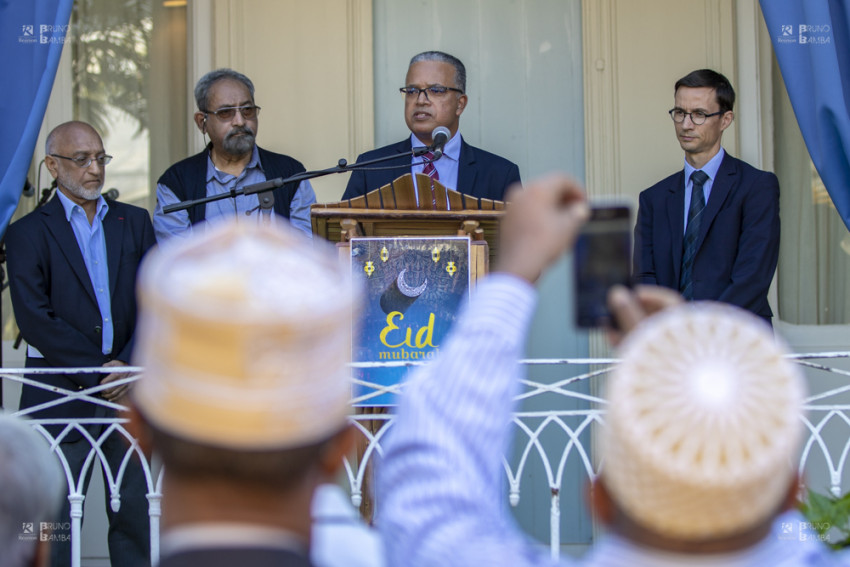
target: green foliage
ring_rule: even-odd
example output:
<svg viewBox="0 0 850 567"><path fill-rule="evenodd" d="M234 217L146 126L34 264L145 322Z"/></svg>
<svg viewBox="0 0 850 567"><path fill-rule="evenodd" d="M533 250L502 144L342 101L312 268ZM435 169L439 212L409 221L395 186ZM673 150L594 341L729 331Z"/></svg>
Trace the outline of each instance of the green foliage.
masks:
<svg viewBox="0 0 850 567"><path fill-rule="evenodd" d="M832 548L837 549L850 547L850 492L840 497L823 494L809 490L805 501L801 503L800 509L812 526L820 535L825 537Z"/></svg>
<svg viewBox="0 0 850 567"><path fill-rule="evenodd" d="M152 4L150 0L76 0L72 14L73 46L73 91L76 104L75 116L89 122L106 137L110 120L108 116L109 107L117 108L135 119L138 123L137 135L148 128L148 108L146 92L147 77L150 69L149 48L152 32Z"/></svg>

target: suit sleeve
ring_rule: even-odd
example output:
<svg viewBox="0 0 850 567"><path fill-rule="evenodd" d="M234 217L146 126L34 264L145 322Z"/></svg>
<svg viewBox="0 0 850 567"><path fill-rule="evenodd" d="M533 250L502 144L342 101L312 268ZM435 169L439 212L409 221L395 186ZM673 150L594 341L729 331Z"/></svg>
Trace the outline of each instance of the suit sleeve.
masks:
<svg viewBox="0 0 850 567"><path fill-rule="evenodd" d="M746 196L742 204L741 231L738 240L738 251L731 272L730 283L717 300L752 310L758 309L762 300L766 297L777 265L780 239L779 196L779 185L775 174L760 171L760 175Z"/></svg>
<svg viewBox="0 0 850 567"><path fill-rule="evenodd" d="M50 300L50 286L67 284L67 282L50 281L58 277L53 271L48 259L41 235L24 231L21 226L11 225L6 235L7 257L11 298L16 321L24 339L41 353L49 365L55 367L83 367L100 366L108 359L101 351L101 345L95 343L75 326L57 316ZM97 384L100 376L96 374L74 374L67 377L82 387L91 387ZM97 323L93 320L92 327Z"/></svg>
<svg viewBox="0 0 850 567"><path fill-rule="evenodd" d="M142 254L140 258L144 258L147 253L156 243L156 239L150 216L147 211L142 211L139 232L140 230L140 238ZM129 339L117 355L116 358L124 362L131 363L134 344L135 326ZM136 293L135 283L136 279L135 274L132 280L133 285L131 289L125 291L125 293ZM137 274L140 262L135 264Z"/></svg>
<svg viewBox="0 0 850 567"><path fill-rule="evenodd" d="M350 175L346 188L342 197L342 200L351 199L363 195L367 192L366 182L366 172L362 170L355 170ZM363 154L357 157L357 163L363 159Z"/></svg>
<svg viewBox="0 0 850 567"><path fill-rule="evenodd" d="M641 192L639 199L639 204L635 229L635 237L633 257L633 271L635 283L657 285L657 280L655 268L652 236L653 224L653 210L646 192Z"/></svg>

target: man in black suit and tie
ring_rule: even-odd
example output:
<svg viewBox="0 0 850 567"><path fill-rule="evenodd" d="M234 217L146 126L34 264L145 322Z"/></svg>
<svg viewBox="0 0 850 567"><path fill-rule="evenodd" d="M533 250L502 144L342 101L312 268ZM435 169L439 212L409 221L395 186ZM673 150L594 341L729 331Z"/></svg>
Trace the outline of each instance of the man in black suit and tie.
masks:
<svg viewBox="0 0 850 567"><path fill-rule="evenodd" d="M350 199L386 185L406 172L404 166L409 165L409 173L424 173L449 188L474 197L504 200L506 190L510 185L521 182L517 165L503 158L467 144L458 132L460 117L467 105L465 66L454 56L438 51L429 51L418 54L411 59L404 87L400 88L405 100L405 121L412 134L408 139L364 153L358 157L358 162L399 154L399 158L380 164L380 168L398 165L398 169L383 169L371 171L353 171L342 199ZM447 128L452 135L443 149L443 156L432 164L423 163L423 157L411 158L409 154L412 148L432 145L432 132L439 126Z"/></svg>
<svg viewBox="0 0 850 567"><path fill-rule="evenodd" d="M106 165L113 158L105 153L100 136L89 124L69 121L55 128L47 137L45 164L57 183L57 194L47 203L10 226L5 236L11 297L17 323L28 345L26 365L32 368L105 366L118 368L129 363L136 317L135 278L141 258L156 243L150 218L146 210L101 197ZM120 509L116 512L108 505L110 559L114 566L133 567L150 565L149 521L144 474L136 456L127 463L121 486ZM43 419L110 419L116 414L112 409L83 401L72 401L29 413L29 417ZM119 380L126 375L118 371L107 374L38 374L29 378L70 393ZM74 428L61 438L60 446L76 482L92 447L79 429ZM52 566L70 565L70 505L66 498L58 532L54 540ZM129 446L119 433L112 433L100 444L115 477ZM52 391L24 386L20 406L24 409L65 397ZM103 390L98 394L109 402L121 403L129 385L125 384ZM87 431L97 441L105 429L105 425L85 425ZM61 434L65 425L46 426L55 437ZM84 484L86 489L94 466L88 468Z"/></svg>
<svg viewBox="0 0 850 567"><path fill-rule="evenodd" d="M704 69L691 72L675 84L675 105L670 113L680 145L685 153L684 169L663 180L641 193L635 231L634 272L637 283L661 285L677 290L688 300L715 300L740 306L770 322L773 315L766 296L777 265L780 237L779 202L779 184L773 173L758 170L726 153L721 144L722 133L732 123L735 92L726 77L712 70Z"/></svg>

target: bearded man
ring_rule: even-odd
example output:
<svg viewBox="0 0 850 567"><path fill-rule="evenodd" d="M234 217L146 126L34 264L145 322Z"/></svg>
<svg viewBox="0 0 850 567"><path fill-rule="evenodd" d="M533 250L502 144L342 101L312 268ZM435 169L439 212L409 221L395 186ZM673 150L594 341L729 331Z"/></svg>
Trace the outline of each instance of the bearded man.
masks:
<svg viewBox="0 0 850 567"><path fill-rule="evenodd" d="M171 213L163 212L166 206L183 201L230 193L249 185L278 178L286 178L305 171L304 166L294 158L265 150L256 145L260 107L255 104L255 87L248 77L234 70L224 68L209 72L197 82L194 93L198 110L194 115L195 124L209 142L203 151L171 166L160 178L157 185L157 201L153 223L157 237L161 242L173 236L188 236L201 222L235 218L244 222L264 222L258 195L238 195ZM311 184L306 180L299 183L288 183L272 191L275 214L267 217L273 222L287 220L296 228L311 236L310 206L317 201Z"/></svg>
<svg viewBox="0 0 850 567"><path fill-rule="evenodd" d="M27 377L48 387L23 386L20 406L30 418L60 420L59 424L44 426L57 439L68 466L69 479L75 486L92 447L84 432L97 441L114 476L118 476L125 454L130 450L118 432L104 434L129 386L125 382L88 395L106 400L101 405L80 399L60 403L41 410L39 406L65 398L70 393L114 382L126 376L118 369L130 360L136 321L135 275L143 255L156 243L149 213L141 208L103 198L105 167L113 158L105 152L101 138L90 124L74 121L59 125L47 136L45 164L58 185L56 195L49 202L10 225L5 236L11 298L17 324L27 344L27 368L115 367L117 371L107 374L35 374ZM129 459L120 482L120 507L106 506L110 525L108 539L112 564L131 567L150 565L149 525L144 473L136 455ZM62 515L54 529L51 565L71 565L70 503L65 499ZM86 492L94 465L87 467L82 489ZM72 423L86 419L65 431L65 421Z"/></svg>

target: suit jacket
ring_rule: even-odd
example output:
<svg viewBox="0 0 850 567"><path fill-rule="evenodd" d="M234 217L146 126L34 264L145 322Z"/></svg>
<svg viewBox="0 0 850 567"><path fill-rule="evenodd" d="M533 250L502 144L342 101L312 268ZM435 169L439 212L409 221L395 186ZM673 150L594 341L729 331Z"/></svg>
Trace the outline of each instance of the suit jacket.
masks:
<svg viewBox="0 0 850 567"><path fill-rule="evenodd" d="M693 269L694 300L715 300L740 306L769 321L772 313L766 296L777 265L780 237L779 202L779 186L775 174L756 169L744 162L726 154L721 163L702 217ZM663 180L640 194L637 222L635 229L634 274L637 282L664 286L678 290L683 250L685 178L681 171Z"/></svg>
<svg viewBox="0 0 850 567"><path fill-rule="evenodd" d="M219 548L186 550L175 554L163 556L158 567L231 567L243 565L247 567L312 567L313 565L308 557L296 552L282 549L270 549L246 547L242 548Z"/></svg>
<svg viewBox="0 0 850 567"><path fill-rule="evenodd" d="M504 200L507 188L514 183L520 183L520 175L517 165L499 156L472 146L461 139L461 148L458 171L457 191L474 197L498 200ZM378 164L373 167L385 167L398 166L398 169L386 169L371 171L353 171L342 199L351 199L388 184L400 176L410 172L411 156L403 154L412 150L411 139L405 140L358 155L357 162L400 154L397 159Z"/></svg>
<svg viewBox="0 0 850 567"><path fill-rule="evenodd" d="M5 235L11 297L16 320L24 339L38 350L45 358L27 358L27 367L97 367L112 359L129 362L136 320L135 280L141 257L156 243L149 214L145 209L110 200L109 209L102 222L105 237L114 335L112 355L102 354L101 315L89 275L73 230L58 197L54 196L48 203L12 224ZM40 382L70 390L76 390L96 386L105 374L53 375L32 375ZM64 403L31 415L36 418L82 418L95 416L97 407L85 402ZM22 409L54 399L58 396L40 388L24 387L21 400ZM73 441L78 436L70 435L66 440Z"/></svg>

